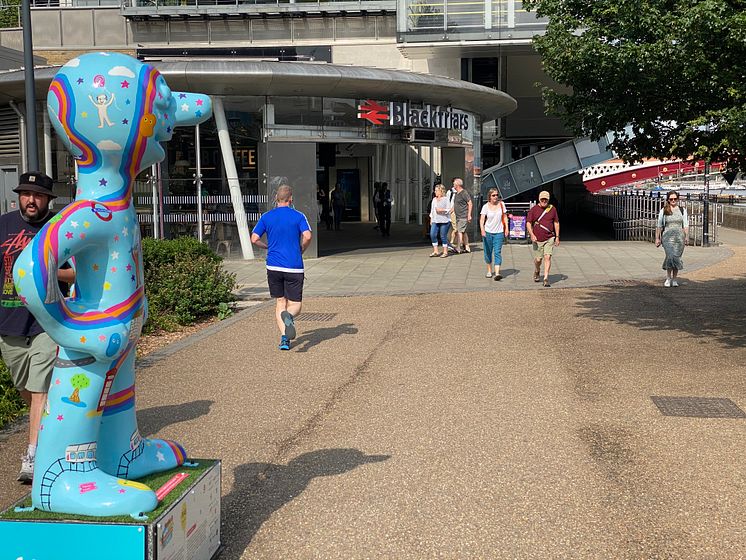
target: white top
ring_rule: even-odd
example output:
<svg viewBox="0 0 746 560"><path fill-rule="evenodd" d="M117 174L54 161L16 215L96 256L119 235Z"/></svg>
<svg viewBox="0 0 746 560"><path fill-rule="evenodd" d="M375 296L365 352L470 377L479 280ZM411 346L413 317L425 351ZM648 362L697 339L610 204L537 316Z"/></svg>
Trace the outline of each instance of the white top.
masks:
<svg viewBox="0 0 746 560"><path fill-rule="evenodd" d="M451 204L449 201L447 195L440 198L433 198L431 206L431 211L430 215L431 223L450 223L450 214ZM435 209L448 210L448 212L442 213L437 213Z"/></svg>
<svg viewBox="0 0 746 560"><path fill-rule="evenodd" d="M485 203L481 210L480 215L486 215L485 226L485 231L492 234L499 233L504 233L503 214L504 205L501 200L494 209L491 209L489 204Z"/></svg>

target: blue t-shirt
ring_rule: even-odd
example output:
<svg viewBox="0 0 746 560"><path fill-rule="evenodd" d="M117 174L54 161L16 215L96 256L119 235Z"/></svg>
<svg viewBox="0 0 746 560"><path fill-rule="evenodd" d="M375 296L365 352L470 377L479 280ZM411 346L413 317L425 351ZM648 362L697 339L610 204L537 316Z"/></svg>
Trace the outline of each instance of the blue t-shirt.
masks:
<svg viewBox="0 0 746 560"><path fill-rule="evenodd" d="M300 241L302 233L306 231L312 231L304 214L288 206L281 206L273 209L261 216L252 232L260 237L266 232L268 248L265 267L269 270L298 273L304 272Z"/></svg>

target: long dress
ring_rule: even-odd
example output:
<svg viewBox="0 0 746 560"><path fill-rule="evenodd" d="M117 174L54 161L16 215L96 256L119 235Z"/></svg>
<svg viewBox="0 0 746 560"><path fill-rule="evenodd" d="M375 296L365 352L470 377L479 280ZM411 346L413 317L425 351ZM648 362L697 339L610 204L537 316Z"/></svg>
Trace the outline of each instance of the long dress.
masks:
<svg viewBox="0 0 746 560"><path fill-rule="evenodd" d="M672 210L671 215L665 215L661 209L658 220L658 227L664 228L661 238L661 242L664 248L665 256L662 267L665 270L673 269L680 270L684 268L682 257L685 245L685 238L684 227L688 227L688 221L685 212L684 213L677 207Z"/></svg>

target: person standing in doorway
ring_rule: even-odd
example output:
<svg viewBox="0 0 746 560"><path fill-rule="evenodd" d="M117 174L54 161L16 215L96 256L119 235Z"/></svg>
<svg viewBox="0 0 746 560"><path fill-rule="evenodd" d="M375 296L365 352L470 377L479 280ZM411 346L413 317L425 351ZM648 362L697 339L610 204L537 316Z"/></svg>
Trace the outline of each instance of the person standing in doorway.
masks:
<svg viewBox="0 0 746 560"><path fill-rule="evenodd" d="M449 217L451 223L450 232L450 238L448 247L449 251L458 252L456 246L458 237L456 219L453 209L454 205L454 197L458 193L452 181L452 187L448 191L447 195L451 210Z"/></svg>
<svg viewBox="0 0 746 560"><path fill-rule="evenodd" d="M374 182L373 205L374 212L376 224L374 227L375 230L380 230L379 202L380 202L380 194L381 182Z"/></svg>
<svg viewBox="0 0 746 560"><path fill-rule="evenodd" d="M667 201L664 207L659 212L656 229L656 247L663 245L665 256L662 268L666 271L665 287L679 287L677 278L679 270L683 269L683 262L682 258L684 247L688 242L689 223L685 208L679 206L679 195L677 191L670 191L667 196Z"/></svg>
<svg viewBox="0 0 746 560"><path fill-rule="evenodd" d="M391 217L391 213L393 201L391 191L389 190L387 182L383 182L381 186L379 202L379 211L378 209L381 233L383 237L390 237Z"/></svg>
<svg viewBox="0 0 746 560"><path fill-rule="evenodd" d="M533 281L540 282L541 267L544 263L543 286L550 287L549 274L551 266L551 260L554 247L558 247L560 243L560 227L557 210L553 205L549 204L550 195L548 191L542 191L539 195L539 204L531 208L527 216L526 226L532 242L534 261Z"/></svg>
<svg viewBox="0 0 746 560"><path fill-rule="evenodd" d="M454 206L453 204L458 236L458 246L456 249L456 253L464 252L471 253L467 229L472 219L472 207L473 205L470 194L463 188L463 180L460 178L454 178L453 183L456 193L453 198Z"/></svg>
<svg viewBox="0 0 746 560"><path fill-rule="evenodd" d="M487 194L488 202L483 205L480 214L480 227L483 240L484 259L487 267L486 278L494 278L497 282L503 278L500 272L501 262L501 250L505 239L505 235L508 230L508 220L504 202L502 201L496 188L490 188Z"/></svg>
<svg viewBox="0 0 746 560"><path fill-rule="evenodd" d="M10 372L14 385L29 408L29 430L27 450L23 457L18 480L25 483L32 481L40 421L45 407L47 394L57 352L57 345L43 330L31 313L27 310L16 291L12 272L17 257L36 234L55 214L49 210L50 201L56 197L52 192L53 180L45 174L38 172L29 172L21 175L18 186L14 190L19 196L19 211L10 212L0 216L0 252L2 256L2 280L3 290L0 299L0 350L3 359ZM58 280L68 283L74 282L74 270L68 266L58 271ZM67 286L61 286L61 291L67 294Z"/></svg>
<svg viewBox="0 0 746 560"><path fill-rule="evenodd" d="M261 216L251 234L251 242L259 247L267 249L266 266L270 296L276 299L276 321L281 334L279 350L290 350L290 341L296 337L295 317L301 312L304 275L303 253L311 243L312 233L306 216L292 207L293 201L292 187L284 183L278 188L276 198L276 207ZM266 234L266 242L260 238Z"/></svg>
<svg viewBox="0 0 746 560"><path fill-rule="evenodd" d="M334 229L337 231L341 230L341 222L343 218L346 205L346 199L345 194L340 184L338 182L331 194L334 217Z"/></svg>

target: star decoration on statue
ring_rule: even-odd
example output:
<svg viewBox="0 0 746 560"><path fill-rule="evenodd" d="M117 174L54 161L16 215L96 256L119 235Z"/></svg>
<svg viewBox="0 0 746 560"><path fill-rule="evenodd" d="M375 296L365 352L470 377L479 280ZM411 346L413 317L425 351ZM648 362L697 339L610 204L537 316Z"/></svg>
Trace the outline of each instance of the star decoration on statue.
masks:
<svg viewBox="0 0 746 560"><path fill-rule="evenodd" d="M103 288L105 291L109 291L111 289L111 285L108 281L103 283Z"/></svg>
<svg viewBox="0 0 746 560"><path fill-rule="evenodd" d="M125 125L127 125L129 121L127 121L129 120L125 118L122 120L122 124Z"/></svg>
<svg viewBox="0 0 746 560"><path fill-rule="evenodd" d="M81 117L83 118L87 118L88 114L88 113L84 111L84 112L81 113Z"/></svg>
<svg viewBox="0 0 746 560"><path fill-rule="evenodd" d="M122 230L122 232L123 236L127 237L129 232L127 227L125 226Z"/></svg>
<svg viewBox="0 0 746 560"><path fill-rule="evenodd" d="M181 105L181 108L182 112L188 112L190 107L189 106L187 103L185 103Z"/></svg>
<svg viewBox="0 0 746 560"><path fill-rule="evenodd" d="M132 102L128 99L126 99L125 102L126 105L130 105L131 103Z"/></svg>
<svg viewBox="0 0 746 560"><path fill-rule="evenodd" d="M73 237L73 236L72 232L68 231L67 233L66 231L65 237L68 239L72 239Z"/></svg>
<svg viewBox="0 0 746 560"><path fill-rule="evenodd" d="M132 270L132 266L133 265L129 264L126 267L126 271L128 271L128 272Z"/></svg>
<svg viewBox="0 0 746 560"><path fill-rule="evenodd" d="M188 96L184 93L180 93L179 95L179 99L183 99L187 97Z"/></svg>
<svg viewBox="0 0 746 560"><path fill-rule="evenodd" d="M67 256L69 256L71 251L69 250L71 249L67 248L64 251L64 255Z"/></svg>
<svg viewBox="0 0 746 560"><path fill-rule="evenodd" d="M82 77L79 77L77 80L77 84L82 84L84 81Z"/></svg>
<svg viewBox="0 0 746 560"><path fill-rule="evenodd" d="M96 272L99 270L99 265L97 264L93 264L92 267L93 271Z"/></svg>
<svg viewBox="0 0 746 560"><path fill-rule="evenodd" d="M203 104L203 100L201 99L197 99L196 101L196 105L198 106L202 106Z"/></svg>
<svg viewBox="0 0 746 560"><path fill-rule="evenodd" d="M117 267L111 267L111 269L110 269L112 273L116 273L117 271Z"/></svg>
<svg viewBox="0 0 746 560"><path fill-rule="evenodd" d="M79 340L80 340L81 343L85 344L87 340L88 339L84 336L81 336Z"/></svg>
<svg viewBox="0 0 746 560"><path fill-rule="evenodd" d="M114 235L114 238L113 238L115 242L118 242L119 241L119 237L118 235Z"/></svg>
<svg viewBox="0 0 746 560"><path fill-rule="evenodd" d="M129 88L129 84L130 85L128 81L125 80L121 82L121 87L127 89L125 88Z"/></svg>
<svg viewBox="0 0 746 560"><path fill-rule="evenodd" d="M111 257L113 260L117 260L119 257L119 252L117 251L112 251L111 256Z"/></svg>
<svg viewBox="0 0 746 560"><path fill-rule="evenodd" d="M99 180L100 187L101 186L107 186L108 182L105 178L103 178Z"/></svg>
<svg viewBox="0 0 746 560"><path fill-rule="evenodd" d="M64 420L64 416L61 414L57 416L57 420L60 421Z"/></svg>
<svg viewBox="0 0 746 560"><path fill-rule="evenodd" d="M84 228L89 228L91 224L89 223L91 222L85 221L83 223Z"/></svg>
<svg viewBox="0 0 746 560"><path fill-rule="evenodd" d="M81 233L79 236L81 240L84 240L86 238L86 234L85 233Z"/></svg>
<svg viewBox="0 0 746 560"><path fill-rule="evenodd" d="M104 342L106 340L106 336L105 335L101 335L98 337L100 341Z"/></svg>
<svg viewBox="0 0 746 560"><path fill-rule="evenodd" d="M165 457L162 452L158 451L156 454L156 457L159 462L165 462Z"/></svg>
<svg viewBox="0 0 746 560"><path fill-rule="evenodd" d="M202 114L201 110L197 110L196 112L195 110L195 116L197 117L201 117L202 115Z"/></svg>
<svg viewBox="0 0 746 560"><path fill-rule="evenodd" d="M77 221L71 221L70 223L71 227L76 228L80 225L79 224Z"/></svg>
<svg viewBox="0 0 746 560"><path fill-rule="evenodd" d="M131 277L131 281L133 281L133 283L136 279L135 275L132 275Z"/></svg>
<svg viewBox="0 0 746 560"><path fill-rule="evenodd" d="M167 133L170 133L172 129L171 128L169 125L167 128Z"/></svg>

